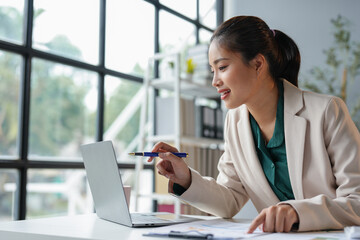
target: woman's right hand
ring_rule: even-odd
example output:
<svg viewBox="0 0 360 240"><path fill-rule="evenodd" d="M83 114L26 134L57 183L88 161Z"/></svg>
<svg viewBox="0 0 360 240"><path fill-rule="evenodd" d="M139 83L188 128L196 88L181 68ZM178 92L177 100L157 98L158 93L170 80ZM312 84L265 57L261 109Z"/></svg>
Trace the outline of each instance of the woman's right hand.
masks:
<svg viewBox="0 0 360 240"><path fill-rule="evenodd" d="M180 158L171 153L179 151L177 149L163 142L159 142L153 147L152 152L160 152L159 155L160 161L156 165L159 174L163 175L171 181L180 185L186 189L190 186L191 182L191 175L190 170L185 161L181 158ZM152 161L154 157L149 157L148 162Z"/></svg>

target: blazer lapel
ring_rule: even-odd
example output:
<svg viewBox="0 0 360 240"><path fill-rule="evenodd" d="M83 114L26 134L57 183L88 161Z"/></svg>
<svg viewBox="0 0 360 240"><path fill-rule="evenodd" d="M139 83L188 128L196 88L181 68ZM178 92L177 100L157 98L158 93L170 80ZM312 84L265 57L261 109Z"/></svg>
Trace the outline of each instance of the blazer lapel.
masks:
<svg viewBox="0 0 360 240"><path fill-rule="evenodd" d="M284 82L284 126L286 149L288 166L290 179L295 199L304 199L302 179L303 167L303 163L305 143L305 138L307 126L307 120L297 115L304 106L303 99L303 92L289 83L285 79Z"/></svg>
<svg viewBox="0 0 360 240"><path fill-rule="evenodd" d="M240 113L241 115L240 120L237 125L239 131L239 135L243 137L239 138L242 150L244 154L245 162L247 163L248 171L248 178L251 179L251 186L253 191L258 193L265 197L262 199L268 206L276 204L279 200L273 191L268 183L265 175L262 168L257 155L251 130L248 111L245 105L243 105Z"/></svg>

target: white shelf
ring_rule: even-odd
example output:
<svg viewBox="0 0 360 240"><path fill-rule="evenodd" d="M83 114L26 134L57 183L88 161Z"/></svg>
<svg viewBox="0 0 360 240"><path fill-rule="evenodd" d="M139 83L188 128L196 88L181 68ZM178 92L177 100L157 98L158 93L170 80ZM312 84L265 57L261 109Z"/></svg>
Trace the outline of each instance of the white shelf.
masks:
<svg viewBox="0 0 360 240"><path fill-rule="evenodd" d="M163 141L166 142L171 142L179 150L181 145L211 148L216 149L218 148L223 149L223 140L208 138L200 138L192 136L187 136L181 135L182 118L181 111L181 102L182 98L190 97L193 98L219 98L220 96L217 92L216 88L212 87L211 83L203 84L200 82L194 82L189 79L182 78L180 71L180 53L171 53L169 54L156 54L150 58L148 64L144 78L145 93L143 106L141 111L140 126L140 134L141 144L139 145L139 149L144 149L147 143ZM152 135L153 129L155 125L154 122L155 117L154 108L155 104L154 89L162 89L174 92L173 93L174 105L172 113L168 113L173 115L173 129L174 134L166 135ZM151 78L152 66L155 60L160 60L170 58L174 65L173 69L169 74L169 78L166 78L168 72L164 71L160 78ZM168 194L140 194L138 184L135 187L136 209L137 207L137 199L140 197L147 197L155 199L174 202L175 213L181 213L181 204L180 200ZM139 180L139 176L140 172L143 168L143 161L138 161L136 166L136 184Z"/></svg>
<svg viewBox="0 0 360 240"><path fill-rule="evenodd" d="M209 98L220 97L219 93L217 93L216 89L209 84L210 85L204 85L192 82L189 80L185 79L181 79L180 82L180 90L181 94L182 94L199 97L204 97ZM150 82L151 86L152 86L159 89L164 89L173 91L174 89L174 83L175 79L165 80L167 79L152 79Z"/></svg>

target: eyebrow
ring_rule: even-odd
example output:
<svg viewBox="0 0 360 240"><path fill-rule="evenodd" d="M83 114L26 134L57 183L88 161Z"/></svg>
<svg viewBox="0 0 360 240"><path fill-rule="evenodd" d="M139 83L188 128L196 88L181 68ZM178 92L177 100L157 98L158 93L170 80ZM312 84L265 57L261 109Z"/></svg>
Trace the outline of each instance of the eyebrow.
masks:
<svg viewBox="0 0 360 240"><path fill-rule="evenodd" d="M229 60L229 58L221 58L217 59L214 61L213 62L214 66L215 65L221 61L225 60Z"/></svg>

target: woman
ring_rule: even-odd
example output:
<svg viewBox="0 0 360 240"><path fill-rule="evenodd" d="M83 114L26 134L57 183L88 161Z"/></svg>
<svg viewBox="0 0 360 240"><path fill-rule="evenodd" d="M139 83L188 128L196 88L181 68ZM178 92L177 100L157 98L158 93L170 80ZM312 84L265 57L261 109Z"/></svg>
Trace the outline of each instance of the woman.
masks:
<svg viewBox="0 0 360 240"><path fill-rule="evenodd" d="M348 225L360 225L360 135L351 118L344 102L340 98L303 91L297 88L297 78L300 65L300 53L294 41L279 30L271 30L260 18L248 16L238 16L230 19L219 26L211 38L209 50L209 63L214 73L212 85L216 88L229 111L226 116L224 134L225 150L218 164L219 174L216 181L208 177L203 177L196 171L188 167L184 161L170 153L179 151L165 143L160 142L154 146L153 151L162 152L159 156L161 160L157 163L158 172L169 179L169 193L175 193L182 200L206 212L226 218L232 218L250 198L260 213L253 221L248 231L251 234L259 225L265 232L288 232L292 230L304 231L328 229L340 229Z"/></svg>

